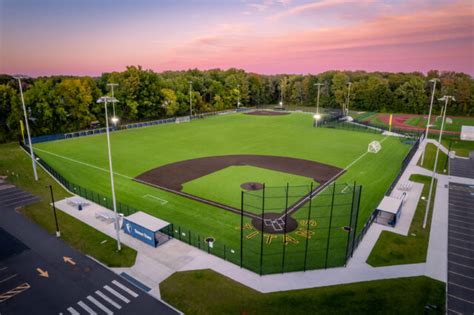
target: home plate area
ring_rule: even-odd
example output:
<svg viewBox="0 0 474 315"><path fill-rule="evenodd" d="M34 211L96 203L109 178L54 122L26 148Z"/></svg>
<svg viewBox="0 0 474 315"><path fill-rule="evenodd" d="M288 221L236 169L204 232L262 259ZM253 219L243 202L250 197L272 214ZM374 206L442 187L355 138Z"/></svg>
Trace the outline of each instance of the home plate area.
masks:
<svg viewBox="0 0 474 315"><path fill-rule="evenodd" d="M264 219L264 222L265 226L270 226L277 232L283 232L284 230L284 225L285 223L283 219L280 218L275 220L269 219Z"/></svg>
<svg viewBox="0 0 474 315"><path fill-rule="evenodd" d="M289 233L297 229L298 223L289 213L285 219L285 214L277 213L265 213L263 217L263 225L261 217L254 217L252 220L252 224L257 230L262 231L262 229L265 233L274 234L278 234ZM284 227L286 223L286 228Z"/></svg>

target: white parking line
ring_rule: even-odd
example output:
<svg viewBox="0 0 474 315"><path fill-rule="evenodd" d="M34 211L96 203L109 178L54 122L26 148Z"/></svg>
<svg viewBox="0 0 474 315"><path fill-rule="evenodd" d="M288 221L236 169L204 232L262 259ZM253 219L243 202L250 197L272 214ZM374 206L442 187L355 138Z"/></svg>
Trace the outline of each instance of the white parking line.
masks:
<svg viewBox="0 0 474 315"><path fill-rule="evenodd" d="M465 224L474 225L474 223L468 222L467 222L464 220L462 220L450 218L449 221L451 221L460 222Z"/></svg>
<svg viewBox="0 0 474 315"><path fill-rule="evenodd" d="M473 269L474 271L474 267L465 265L463 264L458 263L448 259L448 263L450 263L461 266L466 268Z"/></svg>
<svg viewBox="0 0 474 315"><path fill-rule="evenodd" d="M106 314L111 315L113 314L113 312L98 301L93 297L89 295L88 297L87 295L87 299L93 303L99 308L105 312Z"/></svg>
<svg viewBox="0 0 474 315"><path fill-rule="evenodd" d="M472 230L469 228L462 227L451 224L447 224L450 226L456 228L465 230L470 231Z"/></svg>
<svg viewBox="0 0 474 315"><path fill-rule="evenodd" d="M457 314L462 315L462 313L460 313L451 309L448 308L447 311L450 312Z"/></svg>
<svg viewBox="0 0 474 315"><path fill-rule="evenodd" d="M66 309L68 310L70 314L75 315L80 315L80 313L76 311L73 307L70 307Z"/></svg>
<svg viewBox="0 0 474 315"><path fill-rule="evenodd" d="M474 302L466 300L462 298L449 294L448 295L448 296L462 301L469 303L474 305Z"/></svg>
<svg viewBox="0 0 474 315"><path fill-rule="evenodd" d="M116 285L116 286L120 288L131 295L132 296L136 298L137 296L138 298L138 294L127 287L119 282L115 280L113 280L112 283Z"/></svg>
<svg viewBox="0 0 474 315"><path fill-rule="evenodd" d="M91 315L96 315L98 314L94 311L83 302L81 301L80 300L77 304L80 306Z"/></svg>
<svg viewBox="0 0 474 315"><path fill-rule="evenodd" d="M448 239L452 239L458 241L464 242L465 243L472 244L474 243L463 239L462 239L450 236L449 238L448 236Z"/></svg>
<svg viewBox="0 0 474 315"><path fill-rule="evenodd" d="M456 247L464 250L474 252L474 250L469 248L464 247L452 244L449 245L455 247Z"/></svg>
<svg viewBox="0 0 474 315"><path fill-rule="evenodd" d="M115 307L115 308L120 309L121 309L121 306L115 302L103 293L102 292L97 290L98 291L95 291L96 294L109 303Z"/></svg>
<svg viewBox="0 0 474 315"><path fill-rule="evenodd" d="M451 252L447 253L449 254L459 256L467 259L474 260L474 258L472 257L466 256L459 254Z"/></svg>
<svg viewBox="0 0 474 315"><path fill-rule="evenodd" d="M470 234L459 232L451 230L449 230L449 233L453 233L467 236L472 237L472 235Z"/></svg>
<svg viewBox="0 0 474 315"><path fill-rule="evenodd" d="M455 274L455 275L467 278L474 280L474 277L472 277L462 274L452 271L449 271L449 273Z"/></svg>
<svg viewBox="0 0 474 315"><path fill-rule="evenodd" d="M474 289L472 288L466 287L462 285L455 283L451 281L447 284L449 285L453 285L470 291L474 291Z"/></svg>
<svg viewBox="0 0 474 315"><path fill-rule="evenodd" d="M0 283L2 283L11 279L17 276L17 274L14 274L10 276L1 280Z"/></svg>
<svg viewBox="0 0 474 315"><path fill-rule="evenodd" d="M131 301L119 293L118 292L107 285L105 285L104 288L108 291L114 295L118 298L125 302L125 303L129 303Z"/></svg>

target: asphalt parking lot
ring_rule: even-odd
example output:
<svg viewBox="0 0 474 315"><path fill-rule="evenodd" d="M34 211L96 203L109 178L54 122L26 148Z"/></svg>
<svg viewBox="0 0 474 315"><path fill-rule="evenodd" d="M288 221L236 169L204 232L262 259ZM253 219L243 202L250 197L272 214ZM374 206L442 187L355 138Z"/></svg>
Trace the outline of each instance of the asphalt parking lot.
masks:
<svg viewBox="0 0 474 315"><path fill-rule="evenodd" d="M449 193L448 243L448 273L447 296L447 310L449 314L474 314L474 186L455 184L451 183Z"/></svg>
<svg viewBox="0 0 474 315"><path fill-rule="evenodd" d="M0 191L0 314L115 314L180 314L176 310L149 295L139 287L88 257L70 247L61 240L51 235L16 211L15 208L25 203L36 202L38 198L1 181Z"/></svg>

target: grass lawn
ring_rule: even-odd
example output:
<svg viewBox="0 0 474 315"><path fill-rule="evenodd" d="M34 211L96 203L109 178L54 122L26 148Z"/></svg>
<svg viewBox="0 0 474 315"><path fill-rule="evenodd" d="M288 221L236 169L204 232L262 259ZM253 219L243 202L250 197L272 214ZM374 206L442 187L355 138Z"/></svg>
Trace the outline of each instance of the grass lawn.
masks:
<svg viewBox="0 0 474 315"><path fill-rule="evenodd" d="M416 127L426 128L426 123L427 119L426 119L422 116L413 116L405 121L405 124Z"/></svg>
<svg viewBox="0 0 474 315"><path fill-rule="evenodd" d="M291 186L303 186L307 187L305 192L309 192L310 183L313 182L314 187L319 186L313 179L292 174L280 172L272 170L249 166L232 166L186 183L182 186L184 192L211 200L240 209L241 205L240 198L235 198L240 195L241 189L240 185L247 182L263 183L268 187L273 187L277 186L284 187L287 183ZM272 200L276 201L266 205L266 209L274 209L279 212L285 210L285 202L277 202L284 199ZM290 206L304 195L292 194L289 201ZM256 194L261 195L263 190L252 191L252 194ZM285 195L285 192L281 190L280 195ZM261 211L252 211L260 215ZM222 183L228 183L223 186Z"/></svg>
<svg viewBox="0 0 474 315"><path fill-rule="evenodd" d="M41 201L23 208L21 212L26 216L52 234L55 234L55 227L54 218L50 204L50 199L49 184L53 186L56 201L71 196L50 177L42 168L38 168L39 182L34 181L30 157L22 151L17 144L0 145L0 175L6 175L13 172L19 176L9 176L8 181L25 190L40 197ZM112 267L126 267L131 266L135 263L136 251L124 245L121 252L116 252L116 243L114 239L98 231L61 211L57 211L58 220L61 232L61 238L67 243L78 250L95 258L105 264ZM101 244L105 240L108 242Z"/></svg>
<svg viewBox="0 0 474 315"><path fill-rule="evenodd" d="M119 202L127 204L172 223L178 227L201 237L212 236L216 238L215 248L233 250L230 261L239 256L240 231L235 229L240 225L240 217L233 213L133 181L134 177L153 168L179 161L210 156L238 154L254 154L284 156L311 160L343 168L358 160L338 179L338 183L358 184L364 186L358 223L361 228L396 176L401 166L401 162L410 148L397 138L362 132L312 127L313 118L310 114L294 113L285 116L253 116L242 114L224 115L198 120L185 124L170 124L119 131L111 134L111 140L117 197ZM106 141L104 134L67 140L35 144L36 153L58 172L71 182L106 196L110 195ZM236 204L240 202L240 194L237 187L234 202L230 200L234 187L242 183L244 173L232 172L224 175L215 173L216 178L223 178L212 193L205 188L209 179L203 178L184 185L188 189L204 194L213 194L213 198L226 197L226 203ZM271 182L277 179L276 173L264 171L255 172L263 183ZM382 141L382 150L376 154L366 154L368 144L374 140ZM246 253L260 250L260 242L250 242ZM329 207L320 207L318 214L327 218ZM302 209L293 216L302 221L305 213ZM310 241L315 242L323 240L322 236L316 235ZM295 230L290 236L302 239ZM168 201L164 206L156 198ZM300 241L297 246L300 250L305 243ZM245 236L256 232L248 229ZM277 250L283 250L281 244ZM296 260L302 260L300 255ZM324 226L322 221L319 227Z"/></svg>
<svg viewBox="0 0 474 315"><path fill-rule="evenodd" d="M434 144L428 143L425 150L425 156L423 166L421 164L421 157L420 155L420 159L416 165L421 166L431 171L433 170L435 161L437 147ZM440 150L439 153L438 161L437 165L436 172L442 174L447 174L449 165L448 156Z"/></svg>
<svg viewBox="0 0 474 315"><path fill-rule="evenodd" d="M263 294L234 281L211 270L177 272L160 284L161 295L164 300L187 314L424 314L424 306L428 304L437 305L438 309L430 314L444 314L445 292L445 287L444 283L425 277L417 277L375 281L308 289Z"/></svg>
<svg viewBox="0 0 474 315"><path fill-rule="evenodd" d="M468 157L470 151L474 151L474 141L464 141L457 139L456 140L450 139L442 139L442 143L444 146L452 151L455 151L456 155L459 156L464 157Z"/></svg>
<svg viewBox="0 0 474 315"><path fill-rule="evenodd" d="M383 231L380 236L370 255L367 260L367 263L374 267L404 264L422 263L426 261L427 250L428 246L431 223L432 212L436 189L436 179L433 187L432 200L426 229L422 229L423 220L428 197L431 178L426 176L418 175L412 175L409 180L424 184L422 195L426 200L420 199L407 236L402 235L387 231Z"/></svg>

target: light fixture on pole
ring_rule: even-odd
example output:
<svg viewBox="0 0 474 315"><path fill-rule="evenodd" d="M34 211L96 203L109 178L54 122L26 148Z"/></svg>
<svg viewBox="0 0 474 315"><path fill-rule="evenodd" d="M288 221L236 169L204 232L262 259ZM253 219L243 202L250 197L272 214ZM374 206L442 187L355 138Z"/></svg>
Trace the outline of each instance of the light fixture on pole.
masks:
<svg viewBox="0 0 474 315"><path fill-rule="evenodd" d="M433 87L432 92L430 105L428 119L426 127L425 138L425 144L422 153L421 162L421 166L423 165L425 154L427 142L426 141L428 138L429 130L431 119L432 108L434 100L436 85L436 84L439 80L438 78L434 78L428 81L433 83Z"/></svg>
<svg viewBox="0 0 474 315"><path fill-rule="evenodd" d="M109 126L108 119L107 102L119 102L113 97L103 96L97 100L97 103L104 103L105 111L106 131L108 151L109 167L112 195L113 208L115 215L115 228L116 230L117 248L119 252L121 249L120 236L119 232L120 226L120 218L117 212L116 198L115 195L114 181L112 161L111 151Z"/></svg>
<svg viewBox="0 0 474 315"><path fill-rule="evenodd" d="M114 87L118 86L120 84L116 83L108 83L107 86L109 86L111 89L111 95L113 99L114 97ZM115 125L117 121L118 123L118 118L116 118L115 107L115 102L111 102L113 103L113 116L111 120Z"/></svg>
<svg viewBox="0 0 474 315"><path fill-rule="evenodd" d="M28 146L30 151L30 155L32 160L32 164L35 181L38 181L38 177L36 165L36 160L31 139L31 137L28 120L28 115L26 109L23 92L22 87L21 79L28 78L27 76L23 75L15 75L14 78L18 80L19 87L21 98L23 109L24 114L25 126L27 131L28 141Z"/></svg>
<svg viewBox="0 0 474 315"><path fill-rule="evenodd" d="M240 84L237 85L238 91L238 95L237 108L241 107L240 106Z"/></svg>
<svg viewBox="0 0 474 315"><path fill-rule="evenodd" d="M193 85L192 81L189 81L189 94L190 110L190 118L192 115L192 83Z"/></svg>
<svg viewBox="0 0 474 315"><path fill-rule="evenodd" d="M345 116L348 116L349 109L350 95L352 82L347 82L348 89L347 100L345 110Z"/></svg>
<svg viewBox="0 0 474 315"><path fill-rule="evenodd" d="M318 90L317 91L317 100L316 113L315 117L317 115L319 116L318 121L320 117L319 112L319 108L320 92L320 87L325 84L321 83L315 83L314 86L317 86Z"/></svg>
<svg viewBox="0 0 474 315"><path fill-rule="evenodd" d="M441 98L438 100L446 102L445 103L441 113L442 115L441 129L440 130L437 149L436 153L435 158L429 192L428 198L425 211L423 223L422 227L425 229L427 222L429 210L431 203L431 199L434 181L436 172L439 154L442 137L445 121L448 104L449 100L455 101L455 97L446 95ZM449 159L449 155L448 153L448 157Z"/></svg>

